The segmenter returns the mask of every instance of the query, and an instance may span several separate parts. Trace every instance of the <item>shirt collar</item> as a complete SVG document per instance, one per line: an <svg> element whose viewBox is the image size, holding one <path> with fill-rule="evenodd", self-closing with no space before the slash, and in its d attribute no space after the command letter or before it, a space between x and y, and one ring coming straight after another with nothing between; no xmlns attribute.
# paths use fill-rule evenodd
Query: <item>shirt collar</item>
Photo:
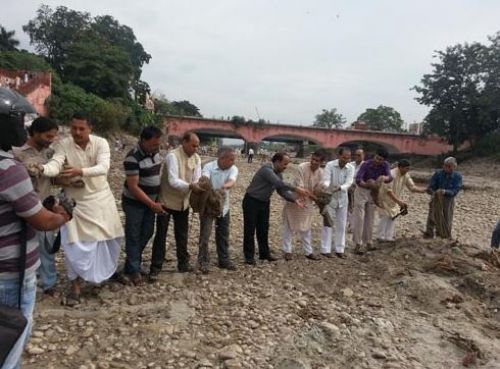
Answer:
<svg viewBox="0 0 500 369"><path fill-rule="evenodd" d="M14 157L11 152L7 152L2 150L0 150L0 155L5 157L13 159Z"/></svg>

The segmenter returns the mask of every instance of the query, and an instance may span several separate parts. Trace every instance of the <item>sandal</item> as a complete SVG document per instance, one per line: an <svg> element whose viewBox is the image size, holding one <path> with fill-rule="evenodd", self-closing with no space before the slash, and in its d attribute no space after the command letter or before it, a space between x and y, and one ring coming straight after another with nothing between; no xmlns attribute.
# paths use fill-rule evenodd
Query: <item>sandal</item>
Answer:
<svg viewBox="0 0 500 369"><path fill-rule="evenodd" d="M74 292L71 292L67 293L62 304L69 307L73 307L79 305L81 302L80 298L80 294L78 294Z"/></svg>

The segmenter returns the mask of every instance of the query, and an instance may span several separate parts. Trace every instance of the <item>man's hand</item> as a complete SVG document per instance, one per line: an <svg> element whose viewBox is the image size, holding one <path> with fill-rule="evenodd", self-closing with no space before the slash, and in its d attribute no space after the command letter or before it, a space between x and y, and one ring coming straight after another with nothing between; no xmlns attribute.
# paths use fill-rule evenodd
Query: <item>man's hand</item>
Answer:
<svg viewBox="0 0 500 369"><path fill-rule="evenodd" d="M197 183L191 183L189 186L189 190L190 190L196 193L200 193L205 191L204 189L200 187Z"/></svg>
<svg viewBox="0 0 500 369"><path fill-rule="evenodd" d="M153 202L149 207L154 213L163 215L164 213L165 215L165 211L161 203L157 202Z"/></svg>
<svg viewBox="0 0 500 369"><path fill-rule="evenodd" d="M337 192L341 190L341 187L339 186L332 186L330 189L331 192L333 193Z"/></svg>
<svg viewBox="0 0 500 369"><path fill-rule="evenodd" d="M64 217L64 221L66 223L72 219L72 216L66 211L64 207L58 204L56 204L52 207L51 211Z"/></svg>
<svg viewBox="0 0 500 369"><path fill-rule="evenodd" d="M81 168L71 167L64 167L66 168L62 170L60 174L63 177L67 177L71 178L73 177L82 176L83 174L82 170Z"/></svg>
<svg viewBox="0 0 500 369"><path fill-rule="evenodd" d="M305 202L301 199L300 198L295 200L295 204L300 208L303 209L305 206Z"/></svg>
<svg viewBox="0 0 500 369"><path fill-rule="evenodd" d="M438 195L443 196L445 195L446 191L445 189L438 189L436 192Z"/></svg>
<svg viewBox="0 0 500 369"><path fill-rule="evenodd" d="M40 177L43 171L43 166L40 164L32 163L34 164L28 164L27 167L26 166L28 172L31 177Z"/></svg>
<svg viewBox="0 0 500 369"><path fill-rule="evenodd" d="M298 194L299 196L304 197L308 196L309 192L308 190L302 187L296 187L294 191L294 192Z"/></svg>

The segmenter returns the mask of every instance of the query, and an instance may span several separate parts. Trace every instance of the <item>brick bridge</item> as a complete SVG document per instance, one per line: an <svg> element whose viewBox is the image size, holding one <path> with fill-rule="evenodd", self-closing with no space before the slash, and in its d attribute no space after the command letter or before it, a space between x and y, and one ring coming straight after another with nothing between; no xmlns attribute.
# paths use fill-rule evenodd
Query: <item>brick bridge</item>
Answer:
<svg viewBox="0 0 500 369"><path fill-rule="evenodd" d="M399 153L423 155L437 155L451 150L451 146L436 137L424 138L420 136L406 133L393 133L361 130L327 129L293 125L273 124L254 124L236 123L229 121L189 117L169 116L164 119L168 138L180 138L185 132L195 132L199 134L242 139L253 147L263 140L272 141L279 141L300 142L309 141L326 148L333 148L355 142L368 142L375 143L384 147L391 153Z"/></svg>

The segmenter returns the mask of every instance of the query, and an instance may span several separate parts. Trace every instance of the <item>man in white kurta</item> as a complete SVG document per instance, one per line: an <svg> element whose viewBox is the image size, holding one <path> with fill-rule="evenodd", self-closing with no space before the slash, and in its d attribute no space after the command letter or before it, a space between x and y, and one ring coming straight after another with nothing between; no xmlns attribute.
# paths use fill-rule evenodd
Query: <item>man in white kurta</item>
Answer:
<svg viewBox="0 0 500 369"><path fill-rule="evenodd" d="M106 178L110 167L110 149L106 140L91 134L91 124L85 116L75 115L70 123L71 137L64 138L54 146L54 154L51 160L43 166L43 175L50 177L54 177L60 174L64 177L73 178L81 177L85 185L81 188L69 187L65 189L66 194L74 199L77 204L71 221L61 228L61 244L64 250L68 277L72 284L71 292L68 296L68 303L74 304L79 302L80 289L80 279L95 283L99 283L111 277L116 271L120 249L120 244L124 234L114 198Z"/></svg>
<svg viewBox="0 0 500 369"><path fill-rule="evenodd" d="M335 255L341 258L345 257L344 251L346 246L346 230L348 207L348 190L353 183L354 177L354 166L349 163L351 156L351 152L349 148L339 148L338 153L338 159L328 162L325 168L322 185L333 193L331 201L327 208L332 218L335 217L335 235L334 239L335 249ZM332 247L333 229L325 225L322 230L321 243L321 252L324 257L332 257L331 251Z"/></svg>
<svg viewBox="0 0 500 369"><path fill-rule="evenodd" d="M407 204L401 200L404 188L406 188L410 191L416 193L425 193L426 189L422 187L417 187L414 183L409 173L410 165L409 161L405 159L398 161L398 166L390 171L393 178L393 181L380 187L379 202L382 208L378 208L379 212L379 219L377 235L377 240L390 242L394 241L395 225L395 221L394 217L399 213L401 208L407 206Z"/></svg>
<svg viewBox="0 0 500 369"><path fill-rule="evenodd" d="M313 260L319 260L318 256L314 254L311 244L312 232L312 222L314 211L314 206L311 198L305 198L303 207L291 202L286 202L283 209L283 243L282 248L285 260L291 260L292 256L292 239L295 232L300 234L306 258ZM298 172L294 182L295 186L302 187L313 193L315 187L321 182L323 174L323 170L320 166L325 157L323 151L317 150L311 157L310 162L301 163L298 168Z"/></svg>

